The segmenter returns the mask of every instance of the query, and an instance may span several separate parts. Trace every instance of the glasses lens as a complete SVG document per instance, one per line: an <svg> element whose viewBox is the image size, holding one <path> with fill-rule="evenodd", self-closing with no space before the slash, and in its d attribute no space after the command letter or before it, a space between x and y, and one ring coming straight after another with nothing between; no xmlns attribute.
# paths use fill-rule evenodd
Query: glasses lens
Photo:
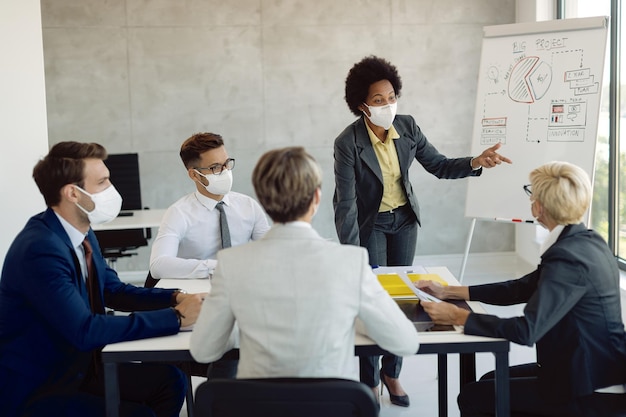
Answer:
<svg viewBox="0 0 626 417"><path fill-rule="evenodd" d="M231 158L230 158L222 165L220 165L212 167L211 168L212 173L216 175L220 175L224 170L231 170L233 169L235 164L235 160Z"/></svg>

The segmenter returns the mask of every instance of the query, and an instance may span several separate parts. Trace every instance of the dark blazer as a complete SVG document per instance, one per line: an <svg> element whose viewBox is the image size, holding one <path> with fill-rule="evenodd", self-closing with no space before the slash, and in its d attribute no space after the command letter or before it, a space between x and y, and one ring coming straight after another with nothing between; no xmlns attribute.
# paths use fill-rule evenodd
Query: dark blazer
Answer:
<svg viewBox="0 0 626 417"><path fill-rule="evenodd" d="M336 228L340 243L366 246L374 225L383 194L383 183L382 172L368 134L364 119L363 116L349 126L335 139L334 150L335 193L333 199ZM450 159L440 153L426 138L410 115L396 115L393 125L400 137L394 140L398 156L404 192L419 224L420 220L419 206L409 179L409 170L414 158L430 173L439 178L453 179L481 175L482 169L473 171L470 165L471 157Z"/></svg>
<svg viewBox="0 0 626 417"><path fill-rule="evenodd" d="M504 319L489 315L471 314L465 325L465 333L506 338L515 343L531 346L536 343L540 390L548 397L563 402L575 397L591 394L596 389L626 382L626 342L621 314L619 279L619 273L616 260L604 241L596 232L587 229L583 224L566 226L556 242L543 254L538 269L517 280L469 287L470 299L496 305L508 305L527 302L523 316Z"/></svg>
<svg viewBox="0 0 626 417"><path fill-rule="evenodd" d="M88 237L93 249L93 264L98 277L105 305L120 310L155 310L132 314L128 316L92 315L84 282L76 254L65 231L53 210L49 209L30 219L15 239L7 252L0 282L0 415L7 417L20 415L25 402L41 394L73 392L80 385L88 368L93 351L101 349L104 345L115 342L175 334L179 327L176 314L169 308L173 290L140 288L122 283L115 272L107 266L101 254L94 232L90 229Z"/></svg>

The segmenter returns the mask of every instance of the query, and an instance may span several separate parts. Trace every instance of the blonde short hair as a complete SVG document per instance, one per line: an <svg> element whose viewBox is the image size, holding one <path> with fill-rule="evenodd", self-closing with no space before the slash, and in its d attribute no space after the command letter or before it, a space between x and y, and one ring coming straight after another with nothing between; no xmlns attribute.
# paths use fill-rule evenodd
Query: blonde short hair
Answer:
<svg viewBox="0 0 626 417"><path fill-rule="evenodd" d="M538 200L552 219L559 224L565 225L579 223L591 203L592 191L590 179L587 173L579 167L568 162L556 161L541 166L533 170L529 176L532 188L532 198Z"/></svg>
<svg viewBox="0 0 626 417"><path fill-rule="evenodd" d="M252 181L258 200L273 221L281 223L293 221L304 215L309 209L317 188L321 187L322 175L321 168L313 157L307 153L303 147L288 147L269 151L262 155L255 167L252 174Z"/></svg>

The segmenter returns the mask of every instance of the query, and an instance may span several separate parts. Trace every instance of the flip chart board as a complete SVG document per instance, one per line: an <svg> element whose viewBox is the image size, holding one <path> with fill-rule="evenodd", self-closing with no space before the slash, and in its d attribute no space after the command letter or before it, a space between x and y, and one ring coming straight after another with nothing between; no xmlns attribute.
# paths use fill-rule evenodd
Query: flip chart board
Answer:
<svg viewBox="0 0 626 417"><path fill-rule="evenodd" d="M465 216L490 220L499 219L532 220L529 199L522 187L529 182L528 175L532 169L554 160L568 161L581 167L593 178L598 121L607 36L608 16L493 26L485 26L478 83L472 143L472 155L479 155L483 150L499 142L503 144L499 152L513 160L511 165L503 164L491 169L483 169L482 176L468 179Z"/></svg>

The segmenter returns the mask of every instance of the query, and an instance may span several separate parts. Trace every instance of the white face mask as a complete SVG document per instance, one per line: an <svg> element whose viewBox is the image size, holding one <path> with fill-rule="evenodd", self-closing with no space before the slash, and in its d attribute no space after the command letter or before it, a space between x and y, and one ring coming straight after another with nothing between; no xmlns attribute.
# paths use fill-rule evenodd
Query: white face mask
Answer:
<svg viewBox="0 0 626 417"><path fill-rule="evenodd" d="M74 186L81 192L90 197L94 204L94 208L90 213L77 202L76 205L88 216L90 223L95 225L105 223L110 221L117 217L121 209L122 202L122 198L119 193L112 184L108 188L98 193L93 194L89 193L80 187L78 186Z"/></svg>
<svg viewBox="0 0 626 417"><path fill-rule="evenodd" d="M215 195L224 195L231 191L233 181L232 170L224 169L219 175L213 174L204 175L197 170L195 170L197 173L207 179L208 183L205 187L208 192ZM201 185L205 185L201 183Z"/></svg>
<svg viewBox="0 0 626 417"><path fill-rule="evenodd" d="M537 224L538 224L544 228L544 229L548 229L547 228L539 219L539 217L541 217L543 213L543 208L542 208L540 213L538 213L535 217L535 200L531 200L531 213L535 219Z"/></svg>
<svg viewBox="0 0 626 417"><path fill-rule="evenodd" d="M364 113L373 124L377 126L381 127L387 130L391 127L393 121L396 115L397 109L397 102L382 106L377 106L379 107L371 106L371 107L364 103L363 103L368 109L371 115L369 116L364 111Z"/></svg>

